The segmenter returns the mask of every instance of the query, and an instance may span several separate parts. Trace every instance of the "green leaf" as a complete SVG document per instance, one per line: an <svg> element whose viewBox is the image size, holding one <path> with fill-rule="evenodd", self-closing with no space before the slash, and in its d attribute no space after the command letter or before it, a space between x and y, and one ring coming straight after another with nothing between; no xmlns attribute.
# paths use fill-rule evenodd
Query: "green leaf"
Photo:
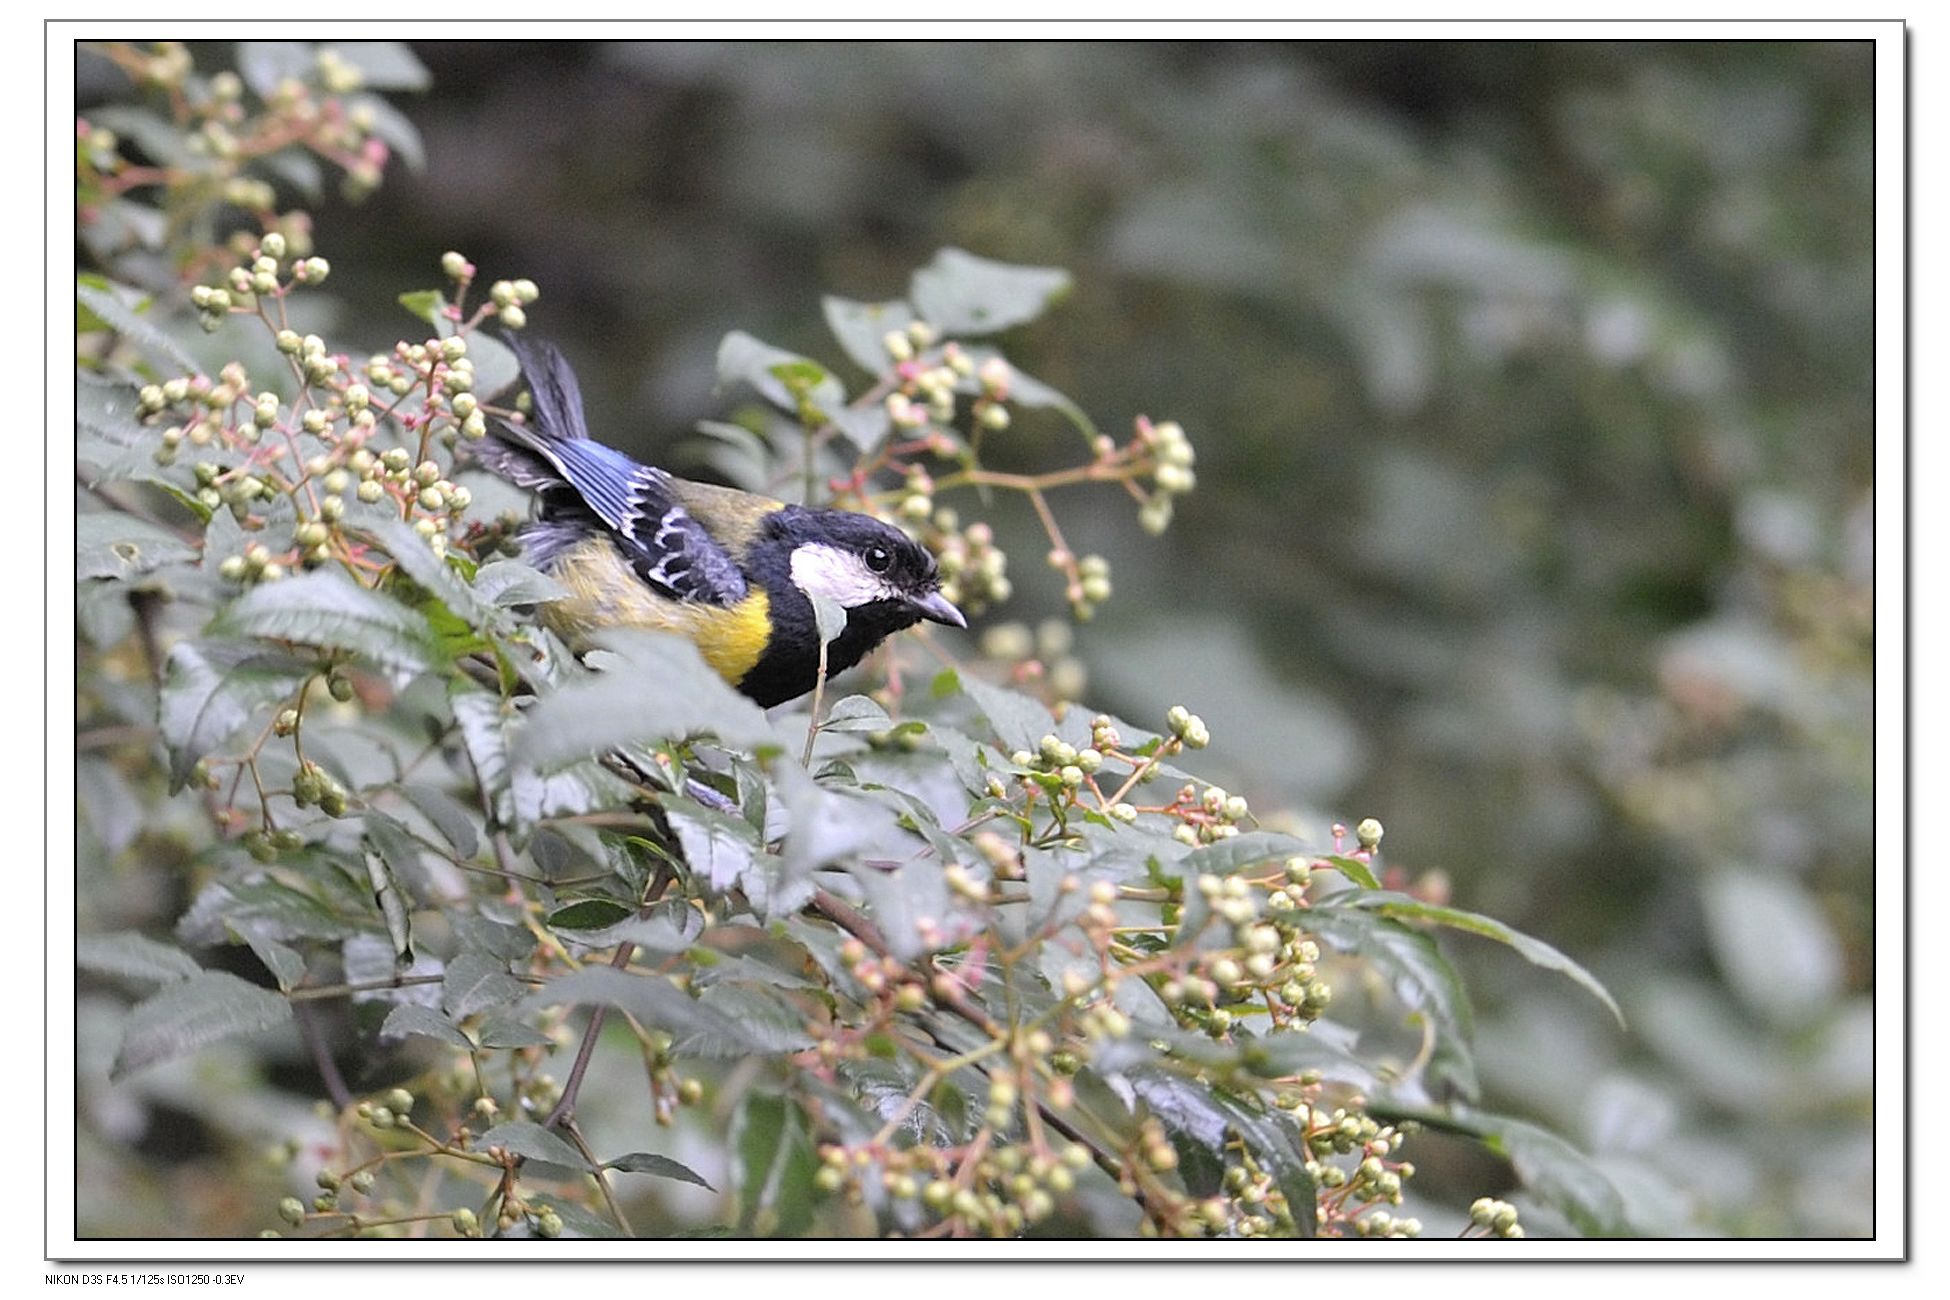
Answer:
<svg viewBox="0 0 1950 1300"><path fill-rule="evenodd" d="M127 579L171 563L193 560L199 555L198 549L170 530L135 516L114 512L93 512L75 516L76 579Z"/></svg>
<svg viewBox="0 0 1950 1300"><path fill-rule="evenodd" d="M1534 965L1562 972L1602 1002L1624 1028L1625 1022L1622 1012L1606 988L1580 965L1545 942L1522 933L1493 918L1455 908L1428 903L1390 890L1337 896L1329 906L1361 907L1400 919L1427 921L1486 937L1508 945Z"/></svg>
<svg viewBox="0 0 1950 1300"><path fill-rule="evenodd" d="M510 1008L492 1008L482 1014L477 1029L481 1047L492 1049L515 1049L550 1046L551 1040L527 1024Z"/></svg>
<svg viewBox="0 0 1950 1300"><path fill-rule="evenodd" d="M768 1237L796 1237L812 1227L813 1178L817 1165L806 1121L797 1104L786 1097L749 1092L733 1116L731 1125L732 1181L740 1200L739 1227L741 1235Z"/></svg>
<svg viewBox="0 0 1950 1300"><path fill-rule="evenodd" d="M230 942L243 938L247 929L259 937L283 940L302 938L338 939L368 933L371 927L370 913L344 914L313 896L273 878L215 881L202 889L176 927L177 937L184 943L197 945ZM347 864L352 872L360 868Z"/></svg>
<svg viewBox="0 0 1950 1300"><path fill-rule="evenodd" d="M481 567L473 579L474 596L498 608L504 608L545 603L564 599L570 594L563 586L530 566L514 560L496 560Z"/></svg>
<svg viewBox="0 0 1950 1300"><path fill-rule="evenodd" d="M306 962L301 953L272 935L270 926L247 921L233 923L229 928L241 937L253 953L276 980L281 991L288 992L300 984L306 972Z"/></svg>
<svg viewBox="0 0 1950 1300"><path fill-rule="evenodd" d="M1563 1214L1586 1237L1622 1237L1639 1235L1627 1218L1623 1196L1602 1169L1565 1140L1535 1125L1461 1105L1450 1108L1449 1117L1455 1125L1482 1138L1491 1150L1508 1157L1527 1189Z"/></svg>
<svg viewBox="0 0 1950 1300"><path fill-rule="evenodd" d="M607 1005L625 1011L647 1025L693 1041L693 1051L702 1043L712 1056L735 1056L762 1048L738 1023L699 1003L662 976L629 973L607 966L588 966L555 979L528 994L521 1005L525 1008L572 1005Z"/></svg>
<svg viewBox="0 0 1950 1300"><path fill-rule="evenodd" d="M604 1162L603 1168L628 1173L638 1173L690 1183L713 1191L717 1190L692 1169L670 1158L652 1153L636 1152Z"/></svg>
<svg viewBox="0 0 1950 1300"><path fill-rule="evenodd" d="M1357 858L1345 855L1330 854L1314 856L1313 861L1327 864L1364 889L1377 890L1382 887L1369 864Z"/></svg>
<svg viewBox="0 0 1950 1300"><path fill-rule="evenodd" d="M912 277L909 298L919 316L949 335L993 334L1034 319L1071 287L1071 276L1059 268L1019 266L993 261L950 247L940 250L932 261Z"/></svg>
<svg viewBox="0 0 1950 1300"><path fill-rule="evenodd" d="M401 519L377 519L363 525L359 531L374 540L382 551L393 559L399 570L472 628L485 628L499 620L493 607L484 603L443 558L434 554L427 540Z"/></svg>
<svg viewBox="0 0 1950 1300"><path fill-rule="evenodd" d="M1094 439L1099 431L1087 413L1063 392L1020 369L997 349L980 344L966 349L967 355L976 368L976 374L960 379L956 386L958 391L973 394L981 392L980 368L992 358L1001 358L1009 367L1008 403L1030 409L1052 409L1059 412L1087 437Z"/></svg>
<svg viewBox="0 0 1950 1300"><path fill-rule="evenodd" d="M813 605L817 632L822 642L829 644L843 634L847 625L848 615L846 608L836 599L823 593L810 591L805 593Z"/></svg>
<svg viewBox="0 0 1950 1300"><path fill-rule="evenodd" d="M515 823L512 786L512 772L507 731L513 716L512 708L499 697L456 675L449 683L449 703L461 735L462 743L480 786L492 808L495 821L505 828Z"/></svg>
<svg viewBox="0 0 1950 1300"><path fill-rule="evenodd" d="M555 930L590 931L602 929L633 917L634 909L614 899L595 897L580 900L557 909L546 918L548 927Z"/></svg>
<svg viewBox="0 0 1950 1300"><path fill-rule="evenodd" d="M488 397L498 394L516 382L520 375L520 366L511 349L499 339L476 330L468 336L468 357L474 364L474 391Z"/></svg>
<svg viewBox="0 0 1950 1300"><path fill-rule="evenodd" d="M778 408L797 416L804 400L826 414L839 409L846 403L844 389L840 382L814 361L763 342L742 331L733 331L722 339L717 358L717 369L720 385L742 381Z"/></svg>
<svg viewBox="0 0 1950 1300"><path fill-rule="evenodd" d="M713 892L720 893L740 883L762 850L757 833L744 819L732 817L678 796L670 796L660 801L668 821L677 837L693 874L704 881Z"/></svg>
<svg viewBox="0 0 1950 1300"><path fill-rule="evenodd" d="M962 674L959 679L960 688L987 719L1008 753L1020 750L1037 751L1043 736L1054 732L1055 723L1048 710L1040 701L1016 691L994 686L970 674Z"/></svg>
<svg viewBox="0 0 1950 1300"><path fill-rule="evenodd" d="M413 172L425 171L426 160L424 143L417 127L409 117L385 99L376 95L353 96L349 102L355 111L362 112L370 121L372 134L388 145ZM484 387L482 391L492 393L497 390Z"/></svg>
<svg viewBox="0 0 1950 1300"><path fill-rule="evenodd" d="M110 1077L118 1079L137 1069L191 1052L225 1038L280 1026L291 1019L291 1007L284 997L224 972L206 971L170 984L131 1010Z"/></svg>
<svg viewBox="0 0 1950 1300"><path fill-rule="evenodd" d="M816 1042L808 1027L805 1011L767 987L748 981L726 980L712 983L699 995L698 1003L739 1024L743 1037L757 1050L771 1056L801 1051L814 1046ZM673 1050L681 1054L744 1056L752 1049L742 1049L728 1053L708 1035L699 1035L695 1039L680 1037L673 1042Z"/></svg>
<svg viewBox="0 0 1950 1300"><path fill-rule="evenodd" d="M616 748L709 732L731 745L749 748L780 745L778 736L760 707L734 690L706 665L694 644L683 637L651 632L615 631L600 638L608 652L590 657L605 670L590 679L574 682L540 698L513 742L521 764L545 771Z"/></svg>
<svg viewBox="0 0 1950 1300"><path fill-rule="evenodd" d="M436 829L454 848L461 858L471 858L479 851L480 841L477 825L478 814L442 790L425 784L407 784L399 787L399 791Z"/></svg>
<svg viewBox="0 0 1950 1300"><path fill-rule="evenodd" d="M1389 980L1399 1001L1425 1018L1435 1039L1428 1066L1432 1074L1453 1084L1466 1098L1475 1099L1479 1088L1470 1045L1474 1030L1472 1009L1460 979L1431 936L1389 918L1350 908L1318 907L1305 916L1306 931L1335 948L1365 960Z"/></svg>
<svg viewBox="0 0 1950 1300"><path fill-rule="evenodd" d="M289 697L315 670L314 664L260 646L238 641L206 640L180 642L171 649L159 698L159 728L170 751L170 778L172 791L182 788L197 762L229 738L267 704Z"/></svg>
<svg viewBox="0 0 1950 1300"><path fill-rule="evenodd" d="M1201 874L1229 874L1307 853L1303 843L1294 836L1275 832L1249 832L1217 841L1193 850L1178 861L1172 871L1188 881Z"/></svg>
<svg viewBox="0 0 1950 1300"><path fill-rule="evenodd" d="M846 406L828 413L834 425L855 448L862 452L870 452L883 441L892 428L891 417L883 404L876 403L865 407Z"/></svg>
<svg viewBox="0 0 1950 1300"><path fill-rule="evenodd" d="M401 1002L390 1011L381 1027L379 1035L382 1040L396 1040L411 1036L422 1036L467 1051L472 1051L474 1046L465 1033L446 1016L431 1007L409 1002Z"/></svg>
<svg viewBox="0 0 1950 1300"><path fill-rule="evenodd" d="M432 86L432 76L407 45L401 41L375 40L342 43L328 41L320 49L333 51L347 64L358 70L364 85L375 90L425 91Z"/></svg>
<svg viewBox="0 0 1950 1300"><path fill-rule="evenodd" d="M1311 1159L1292 1121L1282 1113L1264 1113L1225 1093L1215 1091L1214 1102L1226 1112L1260 1165L1271 1173L1287 1203L1297 1236L1311 1239L1317 1235L1318 1202L1316 1184L1306 1168Z"/></svg>
<svg viewBox="0 0 1950 1300"><path fill-rule="evenodd" d="M505 1005L519 999L528 991L527 986L507 973L504 961L479 952L463 951L447 963L442 986L442 1004L448 1015L458 1021L486 1009Z"/></svg>
<svg viewBox="0 0 1950 1300"><path fill-rule="evenodd" d="M397 969L404 970L414 963L410 926L409 905L398 880L385 855L374 846L376 841L369 831L365 859L368 879L394 949Z"/></svg>
<svg viewBox="0 0 1950 1300"><path fill-rule="evenodd" d="M432 629L419 613L362 587L333 569L322 570L257 586L218 616L211 626L212 634L247 634L354 653L374 667L389 672L399 682L444 661Z"/></svg>
<svg viewBox="0 0 1950 1300"><path fill-rule="evenodd" d="M238 43L236 53L237 70L249 88L261 99L268 98L285 79L303 79L313 69L315 57L310 44L299 41L245 41Z"/></svg>
<svg viewBox="0 0 1950 1300"><path fill-rule="evenodd" d="M834 704L821 724L821 731L873 733L891 731L895 725L884 709L867 696L852 695L843 698Z"/></svg>
<svg viewBox="0 0 1950 1300"><path fill-rule="evenodd" d="M176 369L188 372L196 371L196 363L174 338L145 316L153 300L138 289L109 281L77 281L76 296L78 301L120 335L136 344L153 357L167 362Z"/></svg>
<svg viewBox="0 0 1950 1300"><path fill-rule="evenodd" d="M913 311L905 301L874 303L859 302L835 296L827 296L822 299L822 309L827 325L849 358L869 373L878 375L890 369L895 363L882 342L889 332L905 329L914 319Z"/></svg>
<svg viewBox="0 0 1950 1300"><path fill-rule="evenodd" d="M588 1162L575 1147L551 1131L531 1121L513 1120L495 1126L475 1139L472 1144L473 1150L484 1151L497 1146L522 1157L576 1170L588 1170Z"/></svg>
<svg viewBox="0 0 1950 1300"><path fill-rule="evenodd" d="M135 932L124 931L81 937L76 942L76 964L78 968L102 974L164 984L195 977L202 971L193 959L176 947L161 943Z"/></svg>
<svg viewBox="0 0 1950 1300"><path fill-rule="evenodd" d="M437 289L404 292L397 296L399 303L415 316L430 325L437 326L445 319L444 312L446 301L442 292Z"/></svg>

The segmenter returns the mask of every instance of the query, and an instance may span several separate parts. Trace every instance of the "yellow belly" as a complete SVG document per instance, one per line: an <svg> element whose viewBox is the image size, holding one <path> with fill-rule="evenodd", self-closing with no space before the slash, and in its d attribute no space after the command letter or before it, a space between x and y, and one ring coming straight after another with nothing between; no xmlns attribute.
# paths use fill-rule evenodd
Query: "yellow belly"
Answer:
<svg viewBox="0 0 1950 1300"><path fill-rule="evenodd" d="M691 640L714 671L735 687L763 656L770 636L769 598L755 586L740 603L729 607L672 601L646 588L606 537L594 539L562 555L550 569L550 575L571 593L567 598L541 605L543 622L578 650L585 649L594 635L613 628L635 628L671 632Z"/></svg>

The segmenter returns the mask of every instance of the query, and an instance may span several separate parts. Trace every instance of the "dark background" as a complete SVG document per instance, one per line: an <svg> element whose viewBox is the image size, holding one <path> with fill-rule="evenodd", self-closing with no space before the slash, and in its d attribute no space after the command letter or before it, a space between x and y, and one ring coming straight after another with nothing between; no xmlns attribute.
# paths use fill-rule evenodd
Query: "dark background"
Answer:
<svg viewBox="0 0 1950 1300"><path fill-rule="evenodd" d="M1106 43L415 43L434 88L394 99L425 137L426 160L359 205L321 204L317 230L352 337L381 348L410 326L394 296L436 283L439 254L458 247L491 278L529 276L543 287L529 321L573 356L599 437L684 469L687 429L738 400L716 391L716 342L734 327L849 370L820 323L819 295L890 299L941 245L1074 273L1070 299L1005 342L1020 363L1117 431L1140 413L1181 420L1199 450L1199 483L1164 539L1144 537L1121 493L1055 497L1074 544L1111 558L1118 593L1075 641L1094 704L1145 720L1182 701L1210 723L1218 774L1263 812L1285 808L1316 836L1333 820L1382 819L1390 864L1564 948L1617 991L1633 1024L1625 1034L1569 983L1463 942L1491 1103L1543 1121L1595 1156L1649 1233L1835 1237L1869 1231L1873 51L1866 43L1178 42ZM1024 543L1010 566L1018 597L987 622L1059 615L1061 587ZM1059 421L1024 415L996 457L1029 468L1072 458ZM1033 537L1003 512L1000 539Z"/></svg>

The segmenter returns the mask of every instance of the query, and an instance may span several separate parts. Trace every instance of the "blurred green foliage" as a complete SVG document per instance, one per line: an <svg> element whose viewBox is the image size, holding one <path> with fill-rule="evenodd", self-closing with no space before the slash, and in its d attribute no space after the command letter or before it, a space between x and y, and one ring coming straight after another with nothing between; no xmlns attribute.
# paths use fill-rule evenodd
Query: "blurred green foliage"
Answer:
<svg viewBox="0 0 1950 1300"><path fill-rule="evenodd" d="M1139 538L1128 509L1075 520L1076 549L1145 557L1118 570L1118 598L1075 641L1096 701L1131 716L1156 709L1161 681L1211 722L1218 775L1261 805L1387 816L1394 869L1559 943L1620 993L1633 1028L1620 1036L1573 992L1504 961L1472 973L1490 1104L1537 1117L1590 1149L1648 1232L1828 1237L1869 1232L1871 548L1871 50L1865 43L1404 43L417 44L435 89L406 112L426 138L426 168L331 216L336 239L361 253L335 286L344 302L385 301L450 245L549 285L552 330L579 359L595 429L636 454L681 463L683 430L721 410L712 357L730 327L836 362L807 305L823 291L884 299L939 245L1076 273L1060 322L1026 326L1008 341L1023 366L1109 418L1168 406L1198 441L1200 486L1163 544ZM1480 1186L1482 1168L1463 1150L1422 1163L1430 1188ZM1037 621L1060 607L1027 581L994 619ZM1019 420L1025 457L1061 420Z"/></svg>

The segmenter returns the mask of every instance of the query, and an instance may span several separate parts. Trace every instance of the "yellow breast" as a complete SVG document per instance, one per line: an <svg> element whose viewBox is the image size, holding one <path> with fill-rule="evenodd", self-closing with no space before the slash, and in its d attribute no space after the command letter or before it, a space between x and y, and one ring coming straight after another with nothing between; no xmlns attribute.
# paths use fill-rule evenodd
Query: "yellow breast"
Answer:
<svg viewBox="0 0 1950 1300"><path fill-rule="evenodd" d="M769 600L764 590L754 587L740 603L727 607L673 601L647 589L607 538L596 537L559 557L549 574L569 592L568 598L542 605L543 621L575 649L585 648L596 633L615 628L637 628L675 633L692 641L715 672L736 686L763 656L770 636Z"/></svg>

